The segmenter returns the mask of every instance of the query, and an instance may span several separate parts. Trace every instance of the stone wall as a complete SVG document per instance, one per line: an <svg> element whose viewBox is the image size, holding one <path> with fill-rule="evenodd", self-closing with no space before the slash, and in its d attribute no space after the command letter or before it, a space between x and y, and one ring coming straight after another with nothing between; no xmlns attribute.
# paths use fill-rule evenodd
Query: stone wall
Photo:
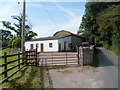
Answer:
<svg viewBox="0 0 120 90"><path fill-rule="evenodd" d="M77 48L78 54L79 64L80 66L87 65L91 65L93 61L93 56L94 50L94 46L90 47L81 47Z"/></svg>

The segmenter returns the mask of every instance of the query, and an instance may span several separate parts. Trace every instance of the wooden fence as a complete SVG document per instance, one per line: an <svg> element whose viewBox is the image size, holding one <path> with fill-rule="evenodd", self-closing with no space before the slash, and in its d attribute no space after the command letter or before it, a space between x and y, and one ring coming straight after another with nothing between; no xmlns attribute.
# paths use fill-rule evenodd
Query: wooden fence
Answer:
<svg viewBox="0 0 120 90"><path fill-rule="evenodd" d="M25 63L24 65L25 61L22 60L24 60L23 53L14 54L10 55L7 55L6 51L4 54L4 56L0 56L0 59L2 63L0 66L0 67L2 71L1 73L0 71L0 74L1 78L5 78L1 80L3 81L0 82L1 84L5 82L5 81L9 81L7 80L19 71L24 67L25 67ZM14 69L15 68L18 67L18 69L9 75L8 76L8 72ZM11 60L9 59L8 61L8 58L12 58L10 57L15 57L15 60ZM12 64L15 63L15 65L11 65L10 67L10 64ZM21 65L22 65L22 66L21 67Z"/></svg>
<svg viewBox="0 0 120 90"><path fill-rule="evenodd" d="M77 52L51 52L37 53L37 49L33 51L25 51L25 53L20 53L16 54L8 55L7 54L5 51L4 56L0 56L0 62L3 62L0 65L0 70L2 70L2 72L0 72L0 77L2 77L3 78L1 82L0 82L1 84L5 82L6 81L15 74L19 71L26 66L42 66L40 65L45 66L76 66L86 64L86 63L89 64L92 62L92 58L93 54L92 50L88 49L85 49L83 53L83 49L79 48L78 47ZM12 59L13 57L14 59L14 60Z"/></svg>
<svg viewBox="0 0 120 90"><path fill-rule="evenodd" d="M37 51L27 51L24 53L20 53L9 55L8 56L6 51L4 54L4 56L0 56L0 60L1 64L0 65L0 70L3 72L0 72L0 77L2 80L0 83L1 84L5 82L5 81L9 81L7 80L11 77L27 65L33 65L37 66ZM9 72L12 71L12 73ZM13 59L14 57L14 61Z"/></svg>
<svg viewBox="0 0 120 90"><path fill-rule="evenodd" d="M37 53L37 47L36 50L32 51L25 51L25 53L20 53L16 54L8 55L7 54L5 51L4 56L0 56L0 70L3 72L0 72L0 80L2 77L2 81L0 83L1 84L7 81L11 77L19 71L26 66L75 66L87 64L91 64L92 63L93 55L93 47L92 49L88 48L83 48L81 47L77 48L77 52L51 52Z"/></svg>

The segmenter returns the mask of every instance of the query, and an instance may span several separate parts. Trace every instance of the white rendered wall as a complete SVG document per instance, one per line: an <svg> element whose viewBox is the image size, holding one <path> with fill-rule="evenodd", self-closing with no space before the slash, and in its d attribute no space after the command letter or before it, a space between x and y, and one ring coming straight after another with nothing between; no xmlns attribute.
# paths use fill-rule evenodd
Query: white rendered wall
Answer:
<svg viewBox="0 0 120 90"><path fill-rule="evenodd" d="M30 44L33 44L34 45L34 49L36 49L36 44L38 44L38 52L41 52L41 48L40 45L43 44L43 49L44 47L43 52L57 52L58 50L58 40L45 40L43 41L31 41L25 42L25 50L30 50ZM51 47L53 48L49 47L49 43L50 43L54 44L52 46L54 47Z"/></svg>

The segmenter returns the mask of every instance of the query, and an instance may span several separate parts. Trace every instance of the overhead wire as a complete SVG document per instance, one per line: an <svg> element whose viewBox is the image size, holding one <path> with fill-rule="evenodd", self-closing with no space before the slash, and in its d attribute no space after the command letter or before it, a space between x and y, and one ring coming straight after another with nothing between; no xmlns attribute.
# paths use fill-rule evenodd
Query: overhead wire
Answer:
<svg viewBox="0 0 120 90"><path fill-rule="evenodd" d="M48 10L48 9L43 1L44 0L41 0L41 2L46 11L49 16L51 20L58 29L60 29L57 24L55 20L54 20L52 16ZM17 13L20 14L21 14L20 6L21 2L17 2L18 6L17 7Z"/></svg>
<svg viewBox="0 0 120 90"><path fill-rule="evenodd" d="M18 16L22 14L21 2L18 1L17 4L17 6L16 11L17 9L16 14L18 14L14 16Z"/></svg>
<svg viewBox="0 0 120 90"><path fill-rule="evenodd" d="M20 2L17 2L17 14L19 14L19 8Z"/></svg>
<svg viewBox="0 0 120 90"><path fill-rule="evenodd" d="M49 12L46 6L42 0L41 1L41 2L47 13L54 24L58 29L60 29L55 21L52 16Z"/></svg>

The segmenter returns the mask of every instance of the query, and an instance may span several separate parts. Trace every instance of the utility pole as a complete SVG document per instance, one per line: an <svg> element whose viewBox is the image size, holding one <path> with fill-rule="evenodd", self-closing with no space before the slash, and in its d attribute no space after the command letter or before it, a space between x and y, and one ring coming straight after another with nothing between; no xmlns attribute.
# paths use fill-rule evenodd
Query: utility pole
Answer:
<svg viewBox="0 0 120 90"><path fill-rule="evenodd" d="M26 4L26 0L23 0L23 6L22 19L22 35L21 48L22 53L26 52L25 51L25 44L24 46L25 42L25 12Z"/></svg>

